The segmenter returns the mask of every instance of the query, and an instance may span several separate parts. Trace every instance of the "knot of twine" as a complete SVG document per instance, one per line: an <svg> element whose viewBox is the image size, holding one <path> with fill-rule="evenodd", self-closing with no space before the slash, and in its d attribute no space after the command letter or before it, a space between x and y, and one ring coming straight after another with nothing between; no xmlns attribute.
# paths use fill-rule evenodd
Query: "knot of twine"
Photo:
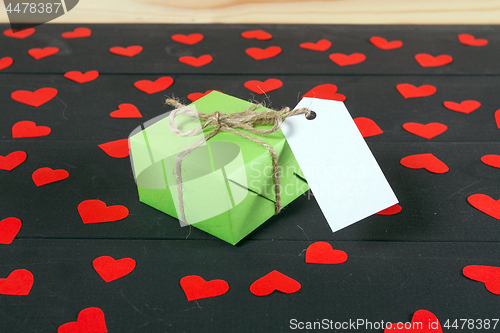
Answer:
<svg viewBox="0 0 500 333"><path fill-rule="evenodd" d="M261 104L256 104L241 112L228 114L218 111L211 114L204 113L193 110L173 99L167 99L166 103L177 108L169 114L169 125L172 132L178 136L194 136L202 133L204 129L210 125L213 125L213 130L204 136L203 138L189 146L178 155L176 161L176 176L179 207L179 219L183 222L187 224L184 210L181 166L183 158L202 144L220 132L229 132L254 142L266 148L271 154L273 170L273 179L276 198L275 207L275 215L281 211L281 194L278 161L274 148L265 142L235 129L238 128L246 130L252 133L261 135L273 133L280 129L281 124L286 118L296 115L303 114L307 117L311 116L311 111L306 108L302 108L291 110L287 106L279 111L271 110L267 110L256 112L253 111L260 107L265 107ZM179 115L183 115L200 121L201 125L188 131L183 131L178 128L174 118ZM255 125L274 125L269 129L255 129Z"/></svg>

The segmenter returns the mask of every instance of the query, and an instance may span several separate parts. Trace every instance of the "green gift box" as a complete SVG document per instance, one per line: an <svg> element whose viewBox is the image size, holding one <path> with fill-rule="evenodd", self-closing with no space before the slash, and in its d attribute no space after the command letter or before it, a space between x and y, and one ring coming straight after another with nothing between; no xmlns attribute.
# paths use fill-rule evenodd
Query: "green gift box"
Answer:
<svg viewBox="0 0 500 333"><path fill-rule="evenodd" d="M214 129L211 124L196 136L180 136L172 131L169 121L171 117L166 114L151 120L133 132L129 137L131 162L137 184L140 201L176 218L180 216L180 201L181 199L186 223L234 245L275 214L276 193L273 176L274 170L270 152L262 145L251 140L230 132L219 132L205 142L203 138ZM235 130L265 142L273 148L278 158L281 206L284 207L309 189L301 170L281 130L261 136L239 128ZM217 111L227 114L242 112L248 109L254 104L213 90L187 107L206 114L212 114ZM200 121L179 113L174 119L175 125L184 132L200 126ZM180 199L176 173L177 157L193 144L201 140L202 144L181 159L182 194ZM269 125L257 125L255 129L270 129ZM266 110L263 106L253 112Z"/></svg>

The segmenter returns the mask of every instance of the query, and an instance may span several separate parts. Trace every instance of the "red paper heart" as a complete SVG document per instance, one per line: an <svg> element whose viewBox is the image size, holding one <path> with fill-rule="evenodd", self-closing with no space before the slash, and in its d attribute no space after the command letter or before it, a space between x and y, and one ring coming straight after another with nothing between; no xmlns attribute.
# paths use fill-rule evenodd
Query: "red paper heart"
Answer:
<svg viewBox="0 0 500 333"><path fill-rule="evenodd" d="M410 122L403 124L403 128L407 131L413 134L423 137L427 139L431 139L436 136L441 134L447 130L447 126L443 124L439 123L430 123L425 125L423 124Z"/></svg>
<svg viewBox="0 0 500 333"><path fill-rule="evenodd" d="M332 44L331 43L330 41L325 39L321 39L315 43L309 42L301 43L300 46L301 48L310 50L319 51L325 51L330 48Z"/></svg>
<svg viewBox="0 0 500 333"><path fill-rule="evenodd" d="M65 170L62 169L56 170L46 167L37 170L32 174L32 178L37 187L63 180L69 177L69 173Z"/></svg>
<svg viewBox="0 0 500 333"><path fill-rule="evenodd" d="M396 332L417 333L442 333L442 329L438 319L434 314L426 310L418 310L413 315L411 323L405 323L401 322L397 323L392 323L384 329L384 333Z"/></svg>
<svg viewBox="0 0 500 333"><path fill-rule="evenodd" d="M107 333L108 331L106 326L104 314L101 309L97 308L87 308L79 312L79 314L76 322L71 322L61 325L58 329L57 333Z"/></svg>
<svg viewBox="0 0 500 333"><path fill-rule="evenodd" d="M477 265L470 265L463 268L463 275L470 279L484 283L487 290L496 295L500 295L500 267L489 266Z"/></svg>
<svg viewBox="0 0 500 333"><path fill-rule="evenodd" d="M78 205L78 211L84 224L97 223L112 222L124 219L129 215L129 211L126 207L121 205L107 206L103 201L99 200L85 200Z"/></svg>
<svg viewBox="0 0 500 333"><path fill-rule="evenodd" d="M499 128L500 130L500 109L499 109L495 111L494 115L497 126L497 128Z"/></svg>
<svg viewBox="0 0 500 333"><path fill-rule="evenodd" d="M84 83L92 81L98 78L100 76L99 75L98 71L94 70L90 71L85 72L87 73L83 73L79 71L71 71L64 74L64 77L70 80L74 81L78 83Z"/></svg>
<svg viewBox="0 0 500 333"><path fill-rule="evenodd" d="M395 40L390 42L385 39L385 38L377 36L374 36L370 38L370 42L375 46L383 50L390 50L394 49L401 48L403 45L402 41L398 40Z"/></svg>
<svg viewBox="0 0 500 333"><path fill-rule="evenodd" d="M34 281L34 277L30 271L23 269L19 269L10 273L8 277L4 279L0 279L0 295L13 295L24 296L28 295L32 287Z"/></svg>
<svg viewBox="0 0 500 333"><path fill-rule="evenodd" d="M332 100L340 101L344 101L347 99L344 95L336 93L337 89L338 89L336 85L330 84L322 84L324 85L319 85L315 87L302 96L302 98L305 97L325 99Z"/></svg>
<svg viewBox="0 0 500 333"><path fill-rule="evenodd" d="M307 248L305 258L305 263L322 264L338 264L346 262L349 256L343 251L339 250L334 250L330 244L326 242L319 241L312 244Z"/></svg>
<svg viewBox="0 0 500 333"><path fill-rule="evenodd" d="M116 110L110 113L111 118L141 118L142 116L139 110L132 104L127 103L123 103L118 106L118 110Z"/></svg>
<svg viewBox="0 0 500 333"><path fill-rule="evenodd" d="M459 34L458 37L459 40L462 44L470 46L475 46L479 47L484 46L488 44L488 40L484 39L476 39L473 35L467 34Z"/></svg>
<svg viewBox="0 0 500 333"><path fill-rule="evenodd" d="M202 34L198 33L193 33L188 35L180 34L176 34L171 37L172 40L176 42L185 44L189 45L193 45L201 41L204 37Z"/></svg>
<svg viewBox="0 0 500 333"><path fill-rule="evenodd" d="M481 161L485 164L493 167L500 168L500 155L484 155L481 159ZM1 169L1 165L0 167Z"/></svg>
<svg viewBox="0 0 500 333"><path fill-rule="evenodd" d="M32 57L37 60L53 55L59 52L59 48L55 47L47 47L43 48L34 48L29 50L28 53Z"/></svg>
<svg viewBox="0 0 500 333"><path fill-rule="evenodd" d="M227 282L223 280L218 279L218 280L205 281L202 277L195 275L185 276L180 280L180 284L186 296L188 301L219 296L225 294L229 290L229 286Z"/></svg>
<svg viewBox="0 0 500 333"><path fill-rule="evenodd" d="M154 81L146 80L141 80L134 83L134 86L138 89L146 93L151 94L156 93L160 91L162 91L168 88L173 84L174 80L170 77L161 77Z"/></svg>
<svg viewBox="0 0 500 333"><path fill-rule="evenodd" d="M208 90L204 93L197 92L188 94L187 97L189 100L193 102L208 94L213 91L219 91L217 90Z"/></svg>
<svg viewBox="0 0 500 333"><path fill-rule="evenodd" d="M91 29L84 27L81 27L77 28L72 31L70 31L62 33L62 38L68 39L83 38L90 37L91 35Z"/></svg>
<svg viewBox="0 0 500 333"><path fill-rule="evenodd" d="M500 200L495 200L487 195L483 194L475 194L468 197L467 200L473 207L490 216L496 219L500 219Z"/></svg>
<svg viewBox="0 0 500 333"><path fill-rule="evenodd" d="M383 132L377 124L372 120L368 118L364 117L358 117L353 119L358 129L363 137L364 138L365 138L377 135L384 133Z"/></svg>
<svg viewBox="0 0 500 333"><path fill-rule="evenodd" d="M35 33L35 29L33 28L29 28L16 32L15 33L12 29L8 29L3 32L3 33L5 36L19 39L23 39L32 35Z"/></svg>
<svg viewBox="0 0 500 333"><path fill-rule="evenodd" d="M268 92L273 91L281 87L284 84L278 79L270 78L263 82L261 81L256 80L252 80L245 82L244 86L251 91L256 93L260 95L260 94L264 94Z"/></svg>
<svg viewBox="0 0 500 333"><path fill-rule="evenodd" d="M396 87L399 92L405 99L419 97L424 97L429 96L434 94L437 90L434 86L430 85L423 85L419 87L414 86L410 84L404 83L400 84L399 83Z"/></svg>
<svg viewBox="0 0 500 333"><path fill-rule="evenodd" d="M93 266L96 271L106 283L113 281L122 277L130 273L135 269L136 265L136 261L130 258L125 258L116 260L109 256L103 256L96 258L93 262Z"/></svg>
<svg viewBox="0 0 500 333"><path fill-rule="evenodd" d="M37 126L34 122L30 121L21 121L13 125L12 130L12 134L13 138L24 138L37 137L46 136L51 133L51 129L46 126Z"/></svg>
<svg viewBox="0 0 500 333"><path fill-rule="evenodd" d="M415 55L415 60L423 67L437 67L446 65L452 62L453 58L449 55L439 55L435 57L429 54L422 53L420 54Z"/></svg>
<svg viewBox="0 0 500 333"><path fill-rule="evenodd" d="M0 156L0 170L12 171L10 170L12 170L21 164L26 160L27 156L26 152L20 151L16 151L4 156Z"/></svg>
<svg viewBox="0 0 500 333"><path fill-rule="evenodd" d="M183 56L179 58L179 62L195 67L200 67L212 62L213 59L211 55L206 54L201 56L197 58L192 56Z"/></svg>
<svg viewBox="0 0 500 333"><path fill-rule="evenodd" d="M396 204L383 210L375 214L378 215L382 215L386 216L389 215L393 215L397 214L402 211L402 207L398 204Z"/></svg>
<svg viewBox="0 0 500 333"><path fill-rule="evenodd" d="M300 290L301 286L297 281L275 270L253 282L250 288L251 293L257 296L264 296L268 295L272 293L276 290L285 293L289 294L294 293Z"/></svg>
<svg viewBox="0 0 500 333"><path fill-rule="evenodd" d="M4 219L0 221L0 244L11 244L17 235L20 230L22 226L22 221L19 219L14 217L10 217Z"/></svg>
<svg viewBox="0 0 500 333"><path fill-rule="evenodd" d="M117 140L105 143L104 143L97 146L102 149L105 153L112 157L117 158L124 158L129 156L129 144L128 139L119 139L121 140Z"/></svg>
<svg viewBox="0 0 500 333"><path fill-rule="evenodd" d="M405 157L400 160L401 165L411 169L421 169L423 168L430 172L434 173L439 174L445 173L449 171L449 169L445 163L444 163L432 154L428 153L426 154L420 154L412 155Z"/></svg>
<svg viewBox="0 0 500 333"><path fill-rule="evenodd" d="M466 100L459 103L458 103L450 101L446 101L443 103L445 107L449 109L450 110L468 114L474 111L481 106L481 103L477 101L473 100Z"/></svg>
<svg viewBox="0 0 500 333"><path fill-rule="evenodd" d="M360 53L355 53L348 55L340 53L334 53L329 56L330 60L340 66L345 66L357 64L362 62L366 60L366 56L364 54Z"/></svg>
<svg viewBox="0 0 500 333"><path fill-rule="evenodd" d="M273 36L269 33L265 31L258 29L260 30L254 30L246 31L241 33L241 36L246 39L268 40L272 39Z"/></svg>
<svg viewBox="0 0 500 333"><path fill-rule="evenodd" d="M38 107L53 99L58 93L58 89L47 87L41 88L33 92L24 90L15 91L11 94L11 98L18 102L32 106Z"/></svg>
<svg viewBox="0 0 500 333"><path fill-rule="evenodd" d="M0 59L0 70L2 70L9 67L13 64L13 59L10 57L4 57Z"/></svg>
<svg viewBox="0 0 500 333"><path fill-rule="evenodd" d="M274 57L278 55L282 52L281 48L277 46L270 46L269 48L263 49L255 47L245 49L246 54L256 60L261 60L270 58Z"/></svg>
<svg viewBox="0 0 500 333"><path fill-rule="evenodd" d="M123 47L115 46L117 47L110 47L109 51L114 54L129 57L133 57L142 52L143 48L142 46L134 45L133 46L129 46L125 48Z"/></svg>

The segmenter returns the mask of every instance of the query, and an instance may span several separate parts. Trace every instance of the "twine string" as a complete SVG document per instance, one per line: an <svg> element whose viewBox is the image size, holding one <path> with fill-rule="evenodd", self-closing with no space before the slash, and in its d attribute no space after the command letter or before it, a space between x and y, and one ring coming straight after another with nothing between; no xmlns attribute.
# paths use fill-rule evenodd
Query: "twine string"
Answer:
<svg viewBox="0 0 500 333"><path fill-rule="evenodd" d="M238 128L246 130L252 133L261 135L273 133L280 129L282 123L286 118L296 115L303 114L307 117L311 116L311 111L306 108L302 108L291 110L287 106L279 111L271 110L267 110L255 112L254 110L264 106L261 104L256 104L241 112L228 114L218 111L211 114L204 113L193 110L173 99L167 99L166 103L177 108L169 114L169 126L173 133L179 136L195 136L203 132L206 127L212 125L213 129L201 139L189 146L178 155L176 161L176 181L179 206L179 219L183 222L187 224L184 210L182 176L181 166L183 159L191 152L220 132L229 132L254 142L266 148L269 152L271 156L273 169L273 181L276 199L275 206L275 215L281 211L281 190L277 155L273 147L263 141L235 129ZM179 115L183 115L200 121L201 125L188 131L184 131L180 130L175 122L175 118ZM254 127L258 125L274 125L269 129L258 129Z"/></svg>

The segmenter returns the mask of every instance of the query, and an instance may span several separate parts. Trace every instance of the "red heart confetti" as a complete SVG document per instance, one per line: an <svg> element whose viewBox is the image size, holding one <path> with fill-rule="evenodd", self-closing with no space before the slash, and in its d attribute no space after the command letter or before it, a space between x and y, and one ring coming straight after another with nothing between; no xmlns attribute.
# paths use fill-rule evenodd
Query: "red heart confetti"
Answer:
<svg viewBox="0 0 500 333"><path fill-rule="evenodd" d="M51 168L45 167L36 170L32 175L32 178L36 186L38 187L63 180L69 177L69 173L65 170L61 169L57 170L52 170Z"/></svg>
<svg viewBox="0 0 500 333"><path fill-rule="evenodd" d="M111 118L141 118L142 116L140 112L137 108L137 107L132 104L127 103L123 103L118 106L118 110L116 110L110 113Z"/></svg>
<svg viewBox="0 0 500 333"><path fill-rule="evenodd" d="M453 58L449 55L444 55L446 54L435 56L435 57L429 54L422 53L420 54L415 55L415 60L423 67L437 67L446 65L452 62Z"/></svg>
<svg viewBox="0 0 500 333"><path fill-rule="evenodd" d="M154 81L146 80L141 80L134 83L134 86L138 89L148 94L151 94L159 92L165 90L171 86L173 84L174 80L170 77L161 77Z"/></svg>
<svg viewBox="0 0 500 333"><path fill-rule="evenodd" d="M403 128L407 131L413 134L423 137L427 139L431 139L436 136L441 134L447 130L447 126L443 124L439 123L430 123L425 125L423 124L410 122L403 124Z"/></svg>
<svg viewBox="0 0 500 333"><path fill-rule="evenodd" d="M338 264L346 262L349 256L343 251L339 250L334 250L330 244L326 242L319 241L312 244L307 248L305 258L305 263L320 264Z"/></svg>
<svg viewBox="0 0 500 333"><path fill-rule="evenodd" d="M142 52L143 48L142 46L136 45L131 45L133 46L123 47L118 47L120 46L112 47L108 50L114 54L129 57L133 57Z"/></svg>
<svg viewBox="0 0 500 333"><path fill-rule="evenodd" d="M497 128L499 128L500 130L500 109L499 109L495 111L494 115L497 126Z"/></svg>
<svg viewBox="0 0 500 333"><path fill-rule="evenodd" d="M90 37L91 35L91 29L84 27L81 27L77 28L72 31L70 31L62 33L62 38L69 39L83 38Z"/></svg>
<svg viewBox="0 0 500 333"><path fill-rule="evenodd" d="M321 39L315 43L309 42L302 43L298 46L300 46L300 48L317 51L325 51L330 48L332 44L329 40L323 39Z"/></svg>
<svg viewBox="0 0 500 333"><path fill-rule="evenodd" d="M93 260L93 266L96 271L100 276L106 283L113 281L131 273L135 269L136 265L136 261L130 258L125 258L116 260L109 256L102 256Z"/></svg>
<svg viewBox="0 0 500 333"><path fill-rule="evenodd" d="M467 34L460 34L459 33L458 38L460 42L461 43L468 46L474 46L479 47L484 46L488 44L488 40L484 39L476 39L473 35Z"/></svg>
<svg viewBox="0 0 500 333"><path fill-rule="evenodd" d="M27 270L23 269L19 269L10 273L8 277L4 279L0 279L0 295L8 295L27 296L30 292L34 282L34 278L31 272Z"/></svg>
<svg viewBox="0 0 500 333"><path fill-rule="evenodd" d="M35 122L29 121L21 121L13 125L12 130L12 134L13 138L26 138L46 136L51 133L51 129L46 126L37 126Z"/></svg>
<svg viewBox="0 0 500 333"><path fill-rule="evenodd" d="M80 312L76 322L71 322L61 325L58 329L57 333L107 333L108 331L106 326L104 314L101 309L93 307L95 308L87 308L81 311Z"/></svg>
<svg viewBox="0 0 500 333"><path fill-rule="evenodd" d="M102 149L105 153L112 157L117 158L124 158L129 156L129 144L128 139L119 139L121 140L117 140L105 143L104 143L97 146Z"/></svg>
<svg viewBox="0 0 500 333"><path fill-rule="evenodd" d="M260 30L254 30L246 31L241 33L241 36L246 39L268 40L272 39L273 36L269 33L265 31L258 29Z"/></svg>
<svg viewBox="0 0 500 333"><path fill-rule="evenodd" d="M171 37L172 40L176 42L189 45L193 45L203 40L204 36L202 34L198 33L193 33L188 35L180 34L176 34Z"/></svg>
<svg viewBox="0 0 500 333"><path fill-rule="evenodd" d="M35 29L33 28L29 28L19 31L15 32L11 29L8 29L3 32L3 33L5 36L19 39L23 39L32 35L35 33Z"/></svg>
<svg viewBox="0 0 500 333"><path fill-rule="evenodd" d="M463 268L463 275L470 279L484 283L485 286L488 291L496 295L500 295L500 267L489 266L477 265L470 265Z"/></svg>
<svg viewBox="0 0 500 333"><path fill-rule="evenodd" d="M78 205L78 211L82 220L84 224L99 223L112 222L124 219L129 215L129 211L126 207L121 205L107 206L103 201L99 200L85 200Z"/></svg>
<svg viewBox="0 0 500 333"><path fill-rule="evenodd" d="M246 54L253 58L253 59L258 60L268 59L274 57L278 55L282 52L281 48L277 46L270 46L269 48L263 49L255 47L245 49Z"/></svg>
<svg viewBox="0 0 500 333"><path fill-rule="evenodd" d="M398 204L396 204L383 210L375 214L378 215L383 215L385 216L390 215L394 215L399 213L402 211L402 207Z"/></svg>
<svg viewBox="0 0 500 333"><path fill-rule="evenodd" d="M474 111L481 106L481 103L477 101L473 100L466 100L459 103L458 103L450 101L445 101L443 104L447 109L463 113L468 114Z"/></svg>
<svg viewBox="0 0 500 333"><path fill-rule="evenodd" d="M260 95L260 94L264 94L268 92L273 91L278 89L283 85L282 81L278 79L270 78L263 82L262 81L254 80L250 80L246 82L245 82L244 86L251 91L256 93Z"/></svg>
<svg viewBox="0 0 500 333"><path fill-rule="evenodd" d="M496 168L500 168L500 155L483 155L485 156L481 157L481 161L485 164ZM0 164L0 168L1 170L1 166Z"/></svg>
<svg viewBox="0 0 500 333"><path fill-rule="evenodd" d="M205 298L216 297L225 294L229 290L229 286L227 282L223 280L218 279L218 280L205 281L202 277L195 275L185 276L180 280L180 284L186 296L188 301L191 301Z"/></svg>
<svg viewBox="0 0 500 333"><path fill-rule="evenodd" d="M15 91L11 94L11 98L16 101L25 104L35 107L38 107L53 99L58 93L58 89L47 87L41 88L33 92L24 90Z"/></svg>
<svg viewBox="0 0 500 333"><path fill-rule="evenodd" d="M390 50L394 49L401 48L403 45L402 41L398 40L390 41L390 42L385 39L385 38L377 36L374 36L370 38L370 42L375 46L380 49L385 50Z"/></svg>
<svg viewBox="0 0 500 333"><path fill-rule="evenodd" d="M4 57L0 59L0 70L2 70L9 67L13 64L13 59L10 57Z"/></svg>
<svg viewBox="0 0 500 333"><path fill-rule="evenodd" d="M420 97L424 97L432 95L437 91L436 87L435 87L431 85L423 85L419 87L417 87L413 85L405 83L401 83L403 84L398 84L396 87L399 92L405 99L412 98Z"/></svg>
<svg viewBox="0 0 500 333"><path fill-rule="evenodd" d="M475 194L468 197L467 200L473 207L490 216L496 219L500 219L500 200L495 200L487 195L483 194Z"/></svg>
<svg viewBox="0 0 500 333"><path fill-rule="evenodd" d="M15 168L21 164L27 159L27 155L25 152L21 151L16 151L4 156L0 156L0 170L12 171Z"/></svg>
<svg viewBox="0 0 500 333"><path fill-rule="evenodd" d="M213 91L219 91L217 90L208 90L204 93L197 92L188 94L187 97L189 100L193 102L208 94Z"/></svg>
<svg viewBox="0 0 500 333"><path fill-rule="evenodd" d="M305 97L325 99L332 100L340 101L344 101L347 99L344 95L336 93L337 89L338 89L336 85L330 84L323 84L315 87L302 96L302 98Z"/></svg>
<svg viewBox="0 0 500 333"><path fill-rule="evenodd" d="M83 73L79 71L71 71L64 74L64 77L68 79L76 82L81 84L82 83L86 83L94 80L98 78L99 74L97 70L92 70L90 71L85 72L87 73Z"/></svg>
<svg viewBox="0 0 500 333"><path fill-rule="evenodd" d="M0 244L11 244L17 235L20 230L22 226L22 221L19 219L14 217L10 217L4 219L0 221Z"/></svg>
<svg viewBox="0 0 500 333"><path fill-rule="evenodd" d="M401 322L397 323L392 323L384 328L384 333L396 332L417 333L442 333L442 329L438 319L434 314L426 310L418 310L413 315L411 323L405 323Z"/></svg>
<svg viewBox="0 0 500 333"><path fill-rule="evenodd" d="M366 56L364 54L360 53L355 53L348 55L340 53L334 53L329 56L330 60L340 66L345 66L358 64L365 61L366 60Z"/></svg>
<svg viewBox="0 0 500 333"><path fill-rule="evenodd" d="M448 172L449 170L448 166L432 154L428 153L426 154L420 154L412 155L405 157L400 160L401 165L411 169L425 169L430 172L440 174Z"/></svg>
<svg viewBox="0 0 500 333"><path fill-rule="evenodd" d="M301 289L301 285L295 280L275 270L260 278L251 284L250 289L251 293L257 296L266 296L272 293L277 290L278 291L289 294L297 292Z"/></svg>
<svg viewBox="0 0 500 333"><path fill-rule="evenodd" d="M368 118L364 117L358 117L353 119L358 129L363 137L364 138L365 138L378 135L383 133L383 132L377 124L372 120Z"/></svg>
<svg viewBox="0 0 500 333"><path fill-rule="evenodd" d="M29 50L28 53L30 56L37 60L53 55L59 52L59 48L55 47L47 47L43 48L34 48Z"/></svg>
<svg viewBox="0 0 500 333"><path fill-rule="evenodd" d="M199 57L187 56L183 56L179 58L179 62L195 67L200 67L212 62L213 59L211 55L206 54Z"/></svg>

